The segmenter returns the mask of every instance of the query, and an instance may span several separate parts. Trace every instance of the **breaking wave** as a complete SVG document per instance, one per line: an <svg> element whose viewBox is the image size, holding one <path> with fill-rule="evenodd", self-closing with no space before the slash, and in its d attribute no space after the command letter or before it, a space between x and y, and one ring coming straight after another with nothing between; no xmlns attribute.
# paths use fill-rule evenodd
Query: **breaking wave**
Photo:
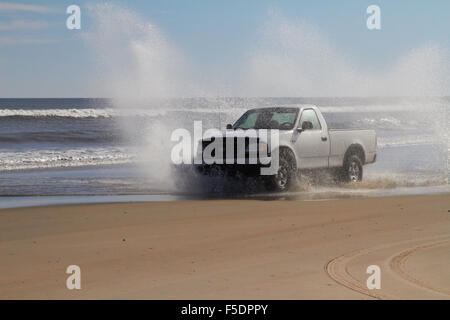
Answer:
<svg viewBox="0 0 450 320"><path fill-rule="evenodd" d="M65 150L37 150L6 152L0 152L0 171L5 171L31 169L69 167L117 164L129 163L136 159L134 155L124 148L116 147L111 147L107 148L81 148Z"/></svg>
<svg viewBox="0 0 450 320"><path fill-rule="evenodd" d="M126 112L123 110L109 108L101 109L103 108L91 109L0 109L0 117L55 117L78 118L108 118L120 116L150 116L161 115L165 113L165 111L152 109L153 110L143 109L127 110Z"/></svg>

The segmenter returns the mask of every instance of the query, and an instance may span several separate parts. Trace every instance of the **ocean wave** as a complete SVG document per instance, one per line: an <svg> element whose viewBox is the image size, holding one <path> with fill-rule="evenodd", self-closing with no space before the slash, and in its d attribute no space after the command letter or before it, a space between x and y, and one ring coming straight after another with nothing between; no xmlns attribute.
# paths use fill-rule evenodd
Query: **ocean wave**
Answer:
<svg viewBox="0 0 450 320"><path fill-rule="evenodd" d="M434 100L433 99L429 100L405 103L381 104L372 104L350 105L319 105L322 112L341 113L369 113L374 112L378 113L403 112L419 112L423 110L431 111L432 110L438 110L448 108L449 105L448 102L441 100Z"/></svg>
<svg viewBox="0 0 450 320"><path fill-rule="evenodd" d="M415 129L423 125L418 119L400 119L396 117L387 116L383 117L375 118L375 117L359 119L355 121L355 125L359 127L365 128L369 128L387 130L398 130Z"/></svg>
<svg viewBox="0 0 450 320"><path fill-rule="evenodd" d="M171 112L183 112L207 114L225 113L237 117L249 109L258 107L269 106L275 106L278 104L246 105L221 104L212 100L210 105L188 106L155 106L149 107L109 108L52 108L24 109L13 107L6 107L0 108L0 117L57 117L80 118L108 118L122 116L152 116L165 115ZM404 112L416 112L420 106L410 105L372 105L350 106L341 105L343 106L319 106L322 112L335 114L346 113L381 113ZM438 110L445 105L439 104L429 104L425 106L427 111ZM380 120L382 121L392 121L389 117ZM299 106L303 104L292 104L292 106Z"/></svg>
<svg viewBox="0 0 450 320"><path fill-rule="evenodd" d="M0 117L52 117L77 118L107 118L123 116L156 116L165 114L168 110L158 109L123 109L101 108L83 108L81 109L0 109Z"/></svg>
<svg viewBox="0 0 450 320"><path fill-rule="evenodd" d="M81 130L53 131L41 132L37 131L35 132L3 133L0 134L0 143L16 144L21 143L65 143L63 144L72 143L103 143L118 142L125 141L120 132L108 131L107 128L103 130Z"/></svg>
<svg viewBox="0 0 450 320"><path fill-rule="evenodd" d="M60 117L83 118L98 118L100 117L107 118L111 117L115 115L115 110L111 109L103 109L98 109L0 109L0 117Z"/></svg>
<svg viewBox="0 0 450 320"><path fill-rule="evenodd" d="M414 136L405 136L383 137L378 137L378 147L382 148L395 147L411 146L420 145L446 145L447 141L443 138L435 135L423 136L418 135Z"/></svg>
<svg viewBox="0 0 450 320"><path fill-rule="evenodd" d="M110 147L106 148L81 148L65 150L40 150L18 151L10 152L8 151L0 153L0 171L5 171L31 169L46 168L71 167L97 165L120 164L133 162L135 159L135 155L125 148L115 147Z"/></svg>

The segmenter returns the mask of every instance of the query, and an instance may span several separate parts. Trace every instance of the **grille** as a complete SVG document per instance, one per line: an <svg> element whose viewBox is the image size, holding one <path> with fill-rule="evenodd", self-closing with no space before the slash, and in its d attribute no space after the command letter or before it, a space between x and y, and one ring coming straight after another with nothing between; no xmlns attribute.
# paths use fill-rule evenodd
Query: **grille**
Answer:
<svg viewBox="0 0 450 320"><path fill-rule="evenodd" d="M214 142L217 138L222 140L222 158L221 156L222 163L225 163L226 158L227 160L233 159L233 163L237 165L238 151L238 144L244 142L244 154L240 153L238 158L245 158L245 164L250 164L250 158L255 159L259 162L258 152L259 144L259 138L241 137L219 138L212 137L210 141L204 140L202 142L202 155L203 163L208 158L209 154L205 154L204 152L207 146ZM214 158L216 157L216 153L217 147L211 153L211 157ZM231 155L231 151L226 148L231 146L233 147L232 158ZM250 147L251 143L253 144L251 149ZM227 156L227 153L230 153L230 156Z"/></svg>

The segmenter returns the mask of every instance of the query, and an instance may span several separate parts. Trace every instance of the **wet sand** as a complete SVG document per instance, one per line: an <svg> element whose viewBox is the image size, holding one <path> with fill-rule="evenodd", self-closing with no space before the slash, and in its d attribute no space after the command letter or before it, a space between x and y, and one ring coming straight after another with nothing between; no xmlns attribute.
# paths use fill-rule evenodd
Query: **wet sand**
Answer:
<svg viewBox="0 0 450 320"><path fill-rule="evenodd" d="M33 299L132 298L155 299L414 299L450 299L450 193L438 195L422 195L373 198L309 201L215 200L164 202L72 205L6 209L0 210L0 299L26 298ZM81 269L81 290L67 290L66 285L66 267L77 264ZM368 265L378 265L381 270L381 289L369 290L366 285Z"/></svg>

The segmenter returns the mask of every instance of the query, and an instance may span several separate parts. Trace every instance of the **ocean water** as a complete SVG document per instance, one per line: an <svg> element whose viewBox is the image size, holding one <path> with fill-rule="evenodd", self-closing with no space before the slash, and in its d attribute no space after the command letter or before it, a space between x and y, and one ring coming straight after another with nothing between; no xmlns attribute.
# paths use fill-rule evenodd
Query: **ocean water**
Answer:
<svg viewBox="0 0 450 320"><path fill-rule="evenodd" d="M177 128L193 129L193 121L202 119L204 131L208 128L222 128L234 121L246 110L252 107L300 103L315 104L320 107L331 128L375 128L378 138L378 158L376 163L365 167L365 183L360 188L392 188L435 185L444 185L448 183L450 98L210 98L193 98L148 102L137 107L131 102L127 104L122 102L119 107L109 99L0 99L0 196L75 195L170 194L188 193L192 190L180 188L172 181L170 175L164 174L160 166L168 167L168 157L159 154L171 149L170 133ZM314 186L308 191L321 189L320 184Z"/></svg>

